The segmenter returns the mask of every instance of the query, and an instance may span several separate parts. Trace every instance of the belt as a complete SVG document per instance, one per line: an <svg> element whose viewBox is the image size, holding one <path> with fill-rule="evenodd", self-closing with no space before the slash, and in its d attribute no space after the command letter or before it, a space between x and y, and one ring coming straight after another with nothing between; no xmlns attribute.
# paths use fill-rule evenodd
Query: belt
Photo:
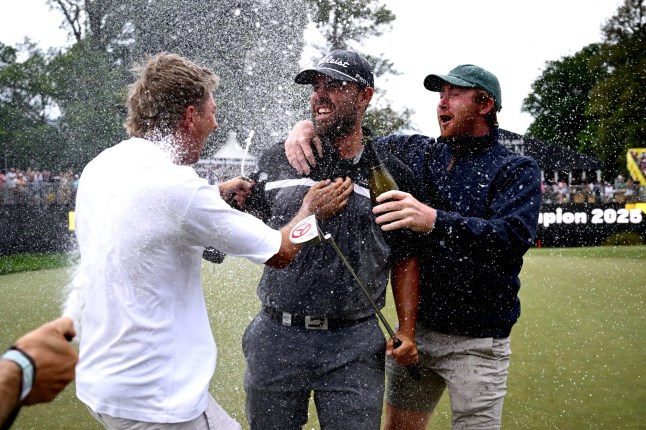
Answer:
<svg viewBox="0 0 646 430"><path fill-rule="evenodd" d="M327 330L352 326L375 318L374 314L354 320L344 319L334 319L318 316L298 315L290 313L271 307L263 306L262 311L273 319L279 322L284 326L301 327L312 330Z"/></svg>

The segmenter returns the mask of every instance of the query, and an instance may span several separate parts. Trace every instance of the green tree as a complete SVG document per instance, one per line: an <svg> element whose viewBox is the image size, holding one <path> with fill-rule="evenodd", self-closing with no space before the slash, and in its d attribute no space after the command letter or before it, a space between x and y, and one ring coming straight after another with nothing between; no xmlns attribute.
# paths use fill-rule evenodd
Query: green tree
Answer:
<svg viewBox="0 0 646 430"><path fill-rule="evenodd" d="M358 42L368 37L381 36L396 18L394 14L377 0L362 0L358 1L338 0L308 0L314 9L312 21L325 37L330 49L346 49L351 41Z"/></svg>
<svg viewBox="0 0 646 430"><path fill-rule="evenodd" d="M607 75L607 70L605 66L592 61L599 54L600 46L596 44L592 44L573 55L564 57L560 60L547 62L546 67L539 78L532 85L532 92L523 101L522 110L531 114L535 118L528 130L528 134L536 138L579 151L584 150L580 139L580 135L586 127L590 119L585 114L585 109L589 101L589 94L594 85Z"/></svg>
<svg viewBox="0 0 646 430"><path fill-rule="evenodd" d="M351 49L361 53L361 42L368 38L381 36L390 29L396 16L379 0L308 0L313 9L311 20L323 36L326 42L325 46L315 46L321 55L333 49ZM375 88L375 97L366 114L365 122L371 129L375 135L390 134L398 130L411 127L411 116L413 112L408 108L399 113L391 107L391 103L384 91ZM398 74L392 62L386 58L362 54L372 66L374 74L378 77L389 74Z"/></svg>
<svg viewBox="0 0 646 430"><path fill-rule="evenodd" d="M388 135L397 131L410 128L410 122L411 110L406 108L401 112L394 111L390 105L386 106L386 107L374 109L368 111L364 120L364 125L370 129L375 137L376 136Z"/></svg>
<svg viewBox="0 0 646 430"><path fill-rule="evenodd" d="M208 145L216 147L224 142L229 131L234 131L243 136L253 129L257 138L253 150L258 150L266 143L275 140L277 135L283 134L295 120L295 95L293 77L298 72L298 61L303 44L303 31L307 21L305 10L296 1L274 2L258 2L254 0L220 0L214 3L195 0L176 1L74 0L50 0L50 4L63 11L66 24L78 41L91 38L93 47L114 68L128 68L146 55L164 51L180 54L214 70L221 78L221 84L217 94L219 131L213 134Z"/></svg>
<svg viewBox="0 0 646 430"><path fill-rule="evenodd" d="M587 118L596 120L589 122L584 136L585 144L591 147L595 155L606 162L606 174L614 176L625 171L627 149L633 147L643 147L646 140L646 66L646 3L642 0L625 0L616 13L603 27L604 43L596 60L601 66L609 70L608 76L598 82L590 91L590 100L585 111Z"/></svg>
<svg viewBox="0 0 646 430"><path fill-rule="evenodd" d="M533 115L535 120L529 127L529 135L592 154L604 162L604 175L608 180L620 173L625 173L626 153L629 147L642 147L646 138L646 39L646 3L642 0L625 0L616 13L602 27L604 37L601 44L587 46L574 55L555 62L549 62L545 71L532 86L533 92L524 100L523 109Z"/></svg>
<svg viewBox="0 0 646 430"><path fill-rule="evenodd" d="M125 136L122 124L125 118L124 110L125 88L130 78L127 68L130 62L131 30L128 23L135 2L124 0L48 0L49 6L62 13L62 24L76 43L69 49L52 60L51 68L56 91L56 97L61 113L58 123L60 133L64 140L64 146L58 154L61 162L78 171L102 150L113 145Z"/></svg>
<svg viewBox="0 0 646 430"><path fill-rule="evenodd" d="M66 162L67 166L77 171L81 170L86 164L100 152L126 137L122 124L126 118L124 108L126 71L122 68L113 66L106 54L93 48L91 39L83 39L67 51L53 59L50 66L52 79L55 84L55 94L61 113L58 123L59 131L64 140L64 144L58 156Z"/></svg>
<svg viewBox="0 0 646 430"><path fill-rule="evenodd" d="M16 48L0 43L0 152L3 157L3 169L12 166L23 168L53 168L56 164L55 160L60 149L62 141L52 116L58 107L54 98L54 85L50 75L49 62L50 54L43 53L32 43L28 41ZM18 61L19 56L26 59Z"/></svg>
<svg viewBox="0 0 646 430"><path fill-rule="evenodd" d="M124 137L123 131L125 88L132 78L128 69L147 55L162 51L175 52L213 69L221 76L221 85L217 93L219 130L207 145L214 149L224 142L229 131L236 131L242 140L251 130L255 131L254 145L250 151L256 152L285 135L290 126L306 113L306 89L293 84L304 42L303 33L308 21L308 9L296 1L221 0L217 2L153 0L47 0L50 6L61 13L62 24L75 42L73 47L47 62L47 71L51 84L52 103L60 114L53 119L46 116L40 117L44 124L54 129L51 155L62 165L66 163L78 170L100 151ZM388 10L373 0L358 2L312 2L320 7L335 7L334 15L340 19L333 32L341 40L360 42L363 37L379 35L395 17ZM374 123L393 127L407 124L409 112L399 114L388 108L379 113ZM392 71L392 64L385 60L372 59L377 74Z"/></svg>
<svg viewBox="0 0 646 430"><path fill-rule="evenodd" d="M60 11L63 16L62 26L68 29L71 35L77 43L91 36L91 43L96 51L112 53L115 59L124 54L123 45L127 45L130 33L128 23L129 18L133 17L133 11L138 2L126 0L47 0L50 8Z"/></svg>

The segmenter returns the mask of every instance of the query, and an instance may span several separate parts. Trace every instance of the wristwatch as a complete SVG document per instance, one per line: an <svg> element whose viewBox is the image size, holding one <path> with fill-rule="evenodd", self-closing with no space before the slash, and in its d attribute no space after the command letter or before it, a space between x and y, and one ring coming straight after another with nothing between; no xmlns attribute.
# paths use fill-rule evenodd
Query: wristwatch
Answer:
<svg viewBox="0 0 646 430"><path fill-rule="evenodd" d="M32 358L25 352L15 346L11 346L2 356L2 359L13 361L22 369L22 378L20 400L21 402L28 396L32 389L36 374L36 367Z"/></svg>

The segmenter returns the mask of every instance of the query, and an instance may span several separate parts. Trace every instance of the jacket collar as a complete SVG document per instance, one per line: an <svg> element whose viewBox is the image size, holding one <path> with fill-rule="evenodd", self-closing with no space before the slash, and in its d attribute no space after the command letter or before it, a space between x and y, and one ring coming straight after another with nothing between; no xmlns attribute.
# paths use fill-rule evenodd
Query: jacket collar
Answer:
<svg viewBox="0 0 646 430"><path fill-rule="evenodd" d="M437 141L441 144L447 145L456 156L467 156L472 154L476 154L484 152L488 150L498 142L499 130L496 126L489 134L480 137L466 136L447 138L439 137Z"/></svg>

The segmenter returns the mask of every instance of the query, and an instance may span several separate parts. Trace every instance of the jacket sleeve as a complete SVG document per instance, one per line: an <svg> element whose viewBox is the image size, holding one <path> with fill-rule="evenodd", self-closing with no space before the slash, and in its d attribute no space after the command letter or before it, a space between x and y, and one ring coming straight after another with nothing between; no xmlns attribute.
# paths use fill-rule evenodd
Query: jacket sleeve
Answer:
<svg viewBox="0 0 646 430"><path fill-rule="evenodd" d="M527 157L514 157L505 167L500 170L494 182L486 213L483 218L461 216L459 213L438 210L434 229L426 236L432 240L443 241L446 247L451 249L454 253L485 265L498 264L506 259L510 262L523 255L535 240L541 199L540 182L540 171L535 160Z"/></svg>
<svg viewBox="0 0 646 430"><path fill-rule="evenodd" d="M431 150L431 147L436 143L434 138L421 135L405 135L395 134L389 136L379 137L374 140L375 145L389 152L402 160L409 160L412 153L425 153Z"/></svg>

